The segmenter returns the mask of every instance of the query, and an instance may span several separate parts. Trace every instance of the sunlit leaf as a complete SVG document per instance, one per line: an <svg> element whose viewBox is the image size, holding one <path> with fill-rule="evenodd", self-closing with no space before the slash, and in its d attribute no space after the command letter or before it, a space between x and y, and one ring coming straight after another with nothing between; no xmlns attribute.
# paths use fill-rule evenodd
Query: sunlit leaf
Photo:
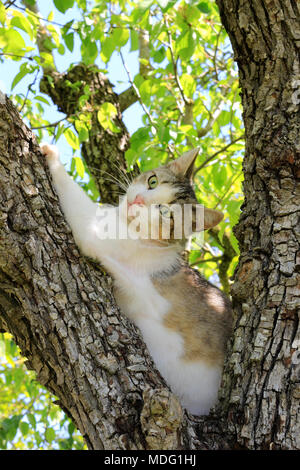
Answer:
<svg viewBox="0 0 300 470"><path fill-rule="evenodd" d="M117 110L115 106L111 103L107 102L101 105L97 114L98 120L104 129L109 129L113 132L120 132L120 129L117 127L113 121L117 114Z"/></svg>
<svg viewBox="0 0 300 470"><path fill-rule="evenodd" d="M74 160L75 160L75 164L76 170L79 176L82 178L84 177L84 171L85 173L84 166L84 165L81 158L77 157L75 157Z"/></svg>
<svg viewBox="0 0 300 470"><path fill-rule="evenodd" d="M79 140L78 138L70 128L65 130L64 135L68 143L74 150L78 150L80 147Z"/></svg>
<svg viewBox="0 0 300 470"><path fill-rule="evenodd" d="M32 25L24 15L20 14L20 15L13 17L11 21L11 25L15 26L24 31L29 35L32 40L34 36L34 30Z"/></svg>
<svg viewBox="0 0 300 470"><path fill-rule="evenodd" d="M0 22L3 26L5 24L6 16L6 10L2 2L0 4Z"/></svg>
<svg viewBox="0 0 300 470"><path fill-rule="evenodd" d="M74 0L53 0L54 3L56 7L60 12L64 13L70 8L74 5Z"/></svg>

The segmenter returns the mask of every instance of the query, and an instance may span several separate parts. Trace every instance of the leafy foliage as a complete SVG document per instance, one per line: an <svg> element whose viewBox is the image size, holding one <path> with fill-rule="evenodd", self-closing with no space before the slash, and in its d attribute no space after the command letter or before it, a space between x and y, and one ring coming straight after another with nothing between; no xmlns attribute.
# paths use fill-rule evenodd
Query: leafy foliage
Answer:
<svg viewBox="0 0 300 470"><path fill-rule="evenodd" d="M49 97L38 90L39 78L49 70L53 70L60 58L64 58L65 70L75 62L94 65L106 73L117 54L129 80L125 85L134 87L140 106L143 124L131 134L131 148L125 153L128 165L138 164L142 172L172 160L190 147L197 146L201 148L195 167L194 179L196 195L203 204L221 210L225 216L218 228L205 234L205 244L199 249L194 243L189 262L195 267L199 267L206 277L213 277L227 291L237 261L239 250L232 229L238 220L242 198L243 124L241 114L238 79L228 38L221 24L215 1L122 0L115 1L53 0L52 8L42 26L42 39L38 39L40 15L34 7L37 3L33 0L18 1L8 9L0 3L0 60L21 64L11 84L12 98L23 116L41 139L49 137L62 146L67 142L73 153L69 171L95 201L99 195L80 154L80 144L88 140L92 117L85 106L90 97L90 90L86 86L79 101L76 115L61 117L54 122L49 117L53 106ZM2 447L61 447L67 443L74 447L82 445L61 413L51 402L49 395L35 382L32 373L26 374L22 359L18 359L10 338L3 336L0 344L6 358L1 370L0 441ZM102 126L118 134L119 130L113 121L117 109L111 103L104 103L98 113L98 120ZM139 65L139 71L133 75L127 64L128 53L134 55ZM219 279L215 274L220 267L220 274L225 259L231 261ZM67 425L67 438L59 438ZM69 87L80 87L80 83L69 83ZM22 85L29 78L30 83L21 89ZM62 419L61 426L56 424L58 419Z"/></svg>
<svg viewBox="0 0 300 470"><path fill-rule="evenodd" d="M84 444L82 438L75 429L74 425L54 403L54 399L35 379L34 373L27 370L24 364L25 359L20 357L19 350L8 333L0 334L0 355L1 359L0 368L0 449L84 449Z"/></svg>

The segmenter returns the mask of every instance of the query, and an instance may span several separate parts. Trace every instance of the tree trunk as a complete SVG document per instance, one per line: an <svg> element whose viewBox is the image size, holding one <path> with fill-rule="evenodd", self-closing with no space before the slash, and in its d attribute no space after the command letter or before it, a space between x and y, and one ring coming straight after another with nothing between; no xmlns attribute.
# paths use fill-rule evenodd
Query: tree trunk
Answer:
<svg viewBox="0 0 300 470"><path fill-rule="evenodd" d="M300 173L300 69L299 58L300 36L300 5L293 0L254 0L248 1L218 0L222 21L230 37L239 70L246 138L246 149L244 161L244 188L245 198L239 223L235 230L240 246L241 254L232 292L236 317L235 332L231 354L228 360L224 379L222 412L228 419L228 433L234 435L240 445L253 449L300 449L300 415L299 410L300 388L300 340L299 323L300 289L300 250L299 243L300 187L299 183Z"/></svg>

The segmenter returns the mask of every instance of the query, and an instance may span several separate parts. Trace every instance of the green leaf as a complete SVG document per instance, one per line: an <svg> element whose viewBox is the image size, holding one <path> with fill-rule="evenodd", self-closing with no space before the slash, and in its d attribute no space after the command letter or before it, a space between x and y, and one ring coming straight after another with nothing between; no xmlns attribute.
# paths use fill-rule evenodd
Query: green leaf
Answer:
<svg viewBox="0 0 300 470"><path fill-rule="evenodd" d="M224 110L223 109L218 118L218 123L220 127L224 126L230 123L231 113L228 111Z"/></svg>
<svg viewBox="0 0 300 470"><path fill-rule="evenodd" d="M240 253L239 246L239 244L233 232L231 232L230 235L230 240L231 244L238 255Z"/></svg>
<svg viewBox="0 0 300 470"><path fill-rule="evenodd" d="M112 103L106 102L101 105L97 114L98 120L101 125L104 129L109 129L113 132L120 132L120 129L116 126L112 120L116 117L117 113L117 109L116 108Z"/></svg>
<svg viewBox="0 0 300 470"><path fill-rule="evenodd" d="M68 143L74 150L78 150L80 147L79 141L78 137L74 134L72 130L68 128L68 129L65 130L64 135Z"/></svg>
<svg viewBox="0 0 300 470"><path fill-rule="evenodd" d="M87 37L86 39L82 41L81 48L81 53L83 61L86 65L90 65L94 63L98 55L98 50L97 46L95 42L91 41L90 37Z"/></svg>
<svg viewBox="0 0 300 470"><path fill-rule="evenodd" d="M137 151L146 144L146 143L149 139L149 131L146 127L142 127L137 130L137 131L133 133L130 140L131 148Z"/></svg>
<svg viewBox="0 0 300 470"><path fill-rule="evenodd" d="M130 51L135 51L139 49L139 36L136 30L132 29L130 32L130 38L131 46Z"/></svg>
<svg viewBox="0 0 300 470"><path fill-rule="evenodd" d="M79 8L83 9L85 11L87 7L87 3L86 0L76 0L77 3Z"/></svg>
<svg viewBox="0 0 300 470"><path fill-rule="evenodd" d="M213 180L215 187L219 190L223 187L226 182L227 184L227 173L226 169L223 165L221 166L218 164L217 164L213 166L213 173L212 171Z"/></svg>
<svg viewBox="0 0 300 470"><path fill-rule="evenodd" d="M40 63L43 64L44 67L48 67L52 69L55 69L55 65L54 63L53 56L51 53L45 52L41 52L40 55L40 59L41 57ZM38 63L38 60L37 61Z"/></svg>
<svg viewBox="0 0 300 470"><path fill-rule="evenodd" d="M69 8L73 7L74 3L74 0L53 0L56 7L60 12L65 13Z"/></svg>
<svg viewBox="0 0 300 470"><path fill-rule="evenodd" d="M202 13L206 13L207 14L211 13L211 10L207 2L202 2L198 4L197 7Z"/></svg>
<svg viewBox="0 0 300 470"><path fill-rule="evenodd" d="M125 154L125 158L129 168L131 168L134 164L139 156L132 148L131 148L127 150Z"/></svg>
<svg viewBox="0 0 300 470"><path fill-rule="evenodd" d="M240 212L241 200L237 200L233 199L234 200L229 201L227 205L227 209L229 214L230 222L231 227L232 227L237 224L240 216Z"/></svg>
<svg viewBox="0 0 300 470"><path fill-rule="evenodd" d="M29 430L29 424L26 422L21 422L19 426L21 431L22 435L25 436L28 434Z"/></svg>
<svg viewBox="0 0 300 470"><path fill-rule="evenodd" d="M148 80L144 80L142 84L140 85L139 90L143 103L147 106L149 106L151 101L151 98L153 94L153 80L149 79Z"/></svg>
<svg viewBox="0 0 300 470"><path fill-rule="evenodd" d="M181 37L181 42L177 43L176 50L177 50L179 55L182 59L186 61L189 60L194 53L196 45L196 41L195 41L193 32L190 28L189 30L186 34Z"/></svg>
<svg viewBox="0 0 300 470"><path fill-rule="evenodd" d="M153 56L153 58L156 63L160 63L164 60L166 55L166 51L164 47L162 47L156 51Z"/></svg>
<svg viewBox="0 0 300 470"><path fill-rule="evenodd" d="M187 97L192 98L194 93L196 89L196 83L192 76L191 76L188 74L182 74L181 78L180 79L182 87L184 92Z"/></svg>
<svg viewBox="0 0 300 470"><path fill-rule="evenodd" d="M14 29L10 29L4 30L2 29L1 33L0 46L4 48L4 52L15 53L15 54L19 53L24 50L26 46L23 38L19 32Z"/></svg>
<svg viewBox="0 0 300 470"><path fill-rule="evenodd" d="M128 29L124 27L116 27L113 31L112 36L112 40L115 46L118 50L128 42L129 36L130 34Z"/></svg>
<svg viewBox="0 0 300 470"><path fill-rule="evenodd" d="M106 63L110 60L111 56L115 50L115 44L111 36L107 36L101 43L101 50L100 55L102 60Z"/></svg>
<svg viewBox="0 0 300 470"><path fill-rule="evenodd" d="M70 436L72 436L73 433L75 429L75 424L74 426L73 422L70 422L68 426L68 431Z"/></svg>
<svg viewBox="0 0 300 470"><path fill-rule="evenodd" d="M10 441L12 441L14 438L17 432L21 416L17 415L15 415L11 417L11 418L3 420L1 426L5 429L6 433L6 439Z"/></svg>
<svg viewBox="0 0 300 470"><path fill-rule="evenodd" d="M57 142L60 137L64 132L65 131L65 127L64 124L60 123L57 129L55 136L55 141Z"/></svg>
<svg viewBox="0 0 300 470"><path fill-rule="evenodd" d="M61 42L58 47L58 52L60 55L64 55L65 51L65 48L63 44Z"/></svg>
<svg viewBox="0 0 300 470"><path fill-rule="evenodd" d="M19 15L12 18L11 23L13 25L24 31L30 36L31 40L33 39L34 35L34 30L32 25L24 15L20 14Z"/></svg>
<svg viewBox="0 0 300 470"><path fill-rule="evenodd" d="M79 157L74 157L75 163L75 167L78 174L82 179L84 176L85 171L83 162L81 158Z"/></svg>
<svg viewBox="0 0 300 470"><path fill-rule="evenodd" d="M55 432L53 428L47 428L45 432L45 438L47 442L51 444L51 443L55 438Z"/></svg>
<svg viewBox="0 0 300 470"><path fill-rule="evenodd" d="M28 74L34 72L32 71L36 70L36 67L29 67L27 63L20 65L20 70L14 78L12 83L11 86L11 90L20 82L22 78Z"/></svg>
<svg viewBox="0 0 300 470"><path fill-rule="evenodd" d="M74 34L73 32L64 35L63 38L67 47L70 51L71 52L73 52L74 46Z"/></svg>
<svg viewBox="0 0 300 470"><path fill-rule="evenodd" d="M0 4L0 22L3 26L5 24L6 16L6 10L2 2Z"/></svg>
<svg viewBox="0 0 300 470"><path fill-rule="evenodd" d="M50 105L49 101L45 98L39 95L34 97L36 98L35 99L44 103L48 105Z"/></svg>
<svg viewBox="0 0 300 470"><path fill-rule="evenodd" d="M75 127L78 133L78 135L80 142L87 141L89 137L89 134L88 129L86 124L80 120L76 120L75 123Z"/></svg>
<svg viewBox="0 0 300 470"><path fill-rule="evenodd" d="M30 412L27 416L27 418L29 422L34 429L36 428L36 421L35 416L31 413Z"/></svg>

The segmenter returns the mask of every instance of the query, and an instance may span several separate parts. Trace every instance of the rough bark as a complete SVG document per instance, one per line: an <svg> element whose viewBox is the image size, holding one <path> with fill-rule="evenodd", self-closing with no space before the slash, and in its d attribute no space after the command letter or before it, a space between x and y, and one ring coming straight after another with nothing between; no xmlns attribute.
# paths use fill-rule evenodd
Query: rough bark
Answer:
<svg viewBox="0 0 300 470"><path fill-rule="evenodd" d="M300 449L299 413L300 385L300 337L299 324L300 290L300 250L299 241L300 189L300 114L299 110L300 94L300 69L299 58L300 36L300 6L296 1L266 0L218 0L222 21L230 37L239 70L246 138L246 149L243 167L245 176L244 187L245 199L240 220L235 231L240 245L241 255L232 292L236 318L235 332L232 351L227 363L223 391L223 415L227 417L229 434L235 435L239 445L254 449Z"/></svg>

